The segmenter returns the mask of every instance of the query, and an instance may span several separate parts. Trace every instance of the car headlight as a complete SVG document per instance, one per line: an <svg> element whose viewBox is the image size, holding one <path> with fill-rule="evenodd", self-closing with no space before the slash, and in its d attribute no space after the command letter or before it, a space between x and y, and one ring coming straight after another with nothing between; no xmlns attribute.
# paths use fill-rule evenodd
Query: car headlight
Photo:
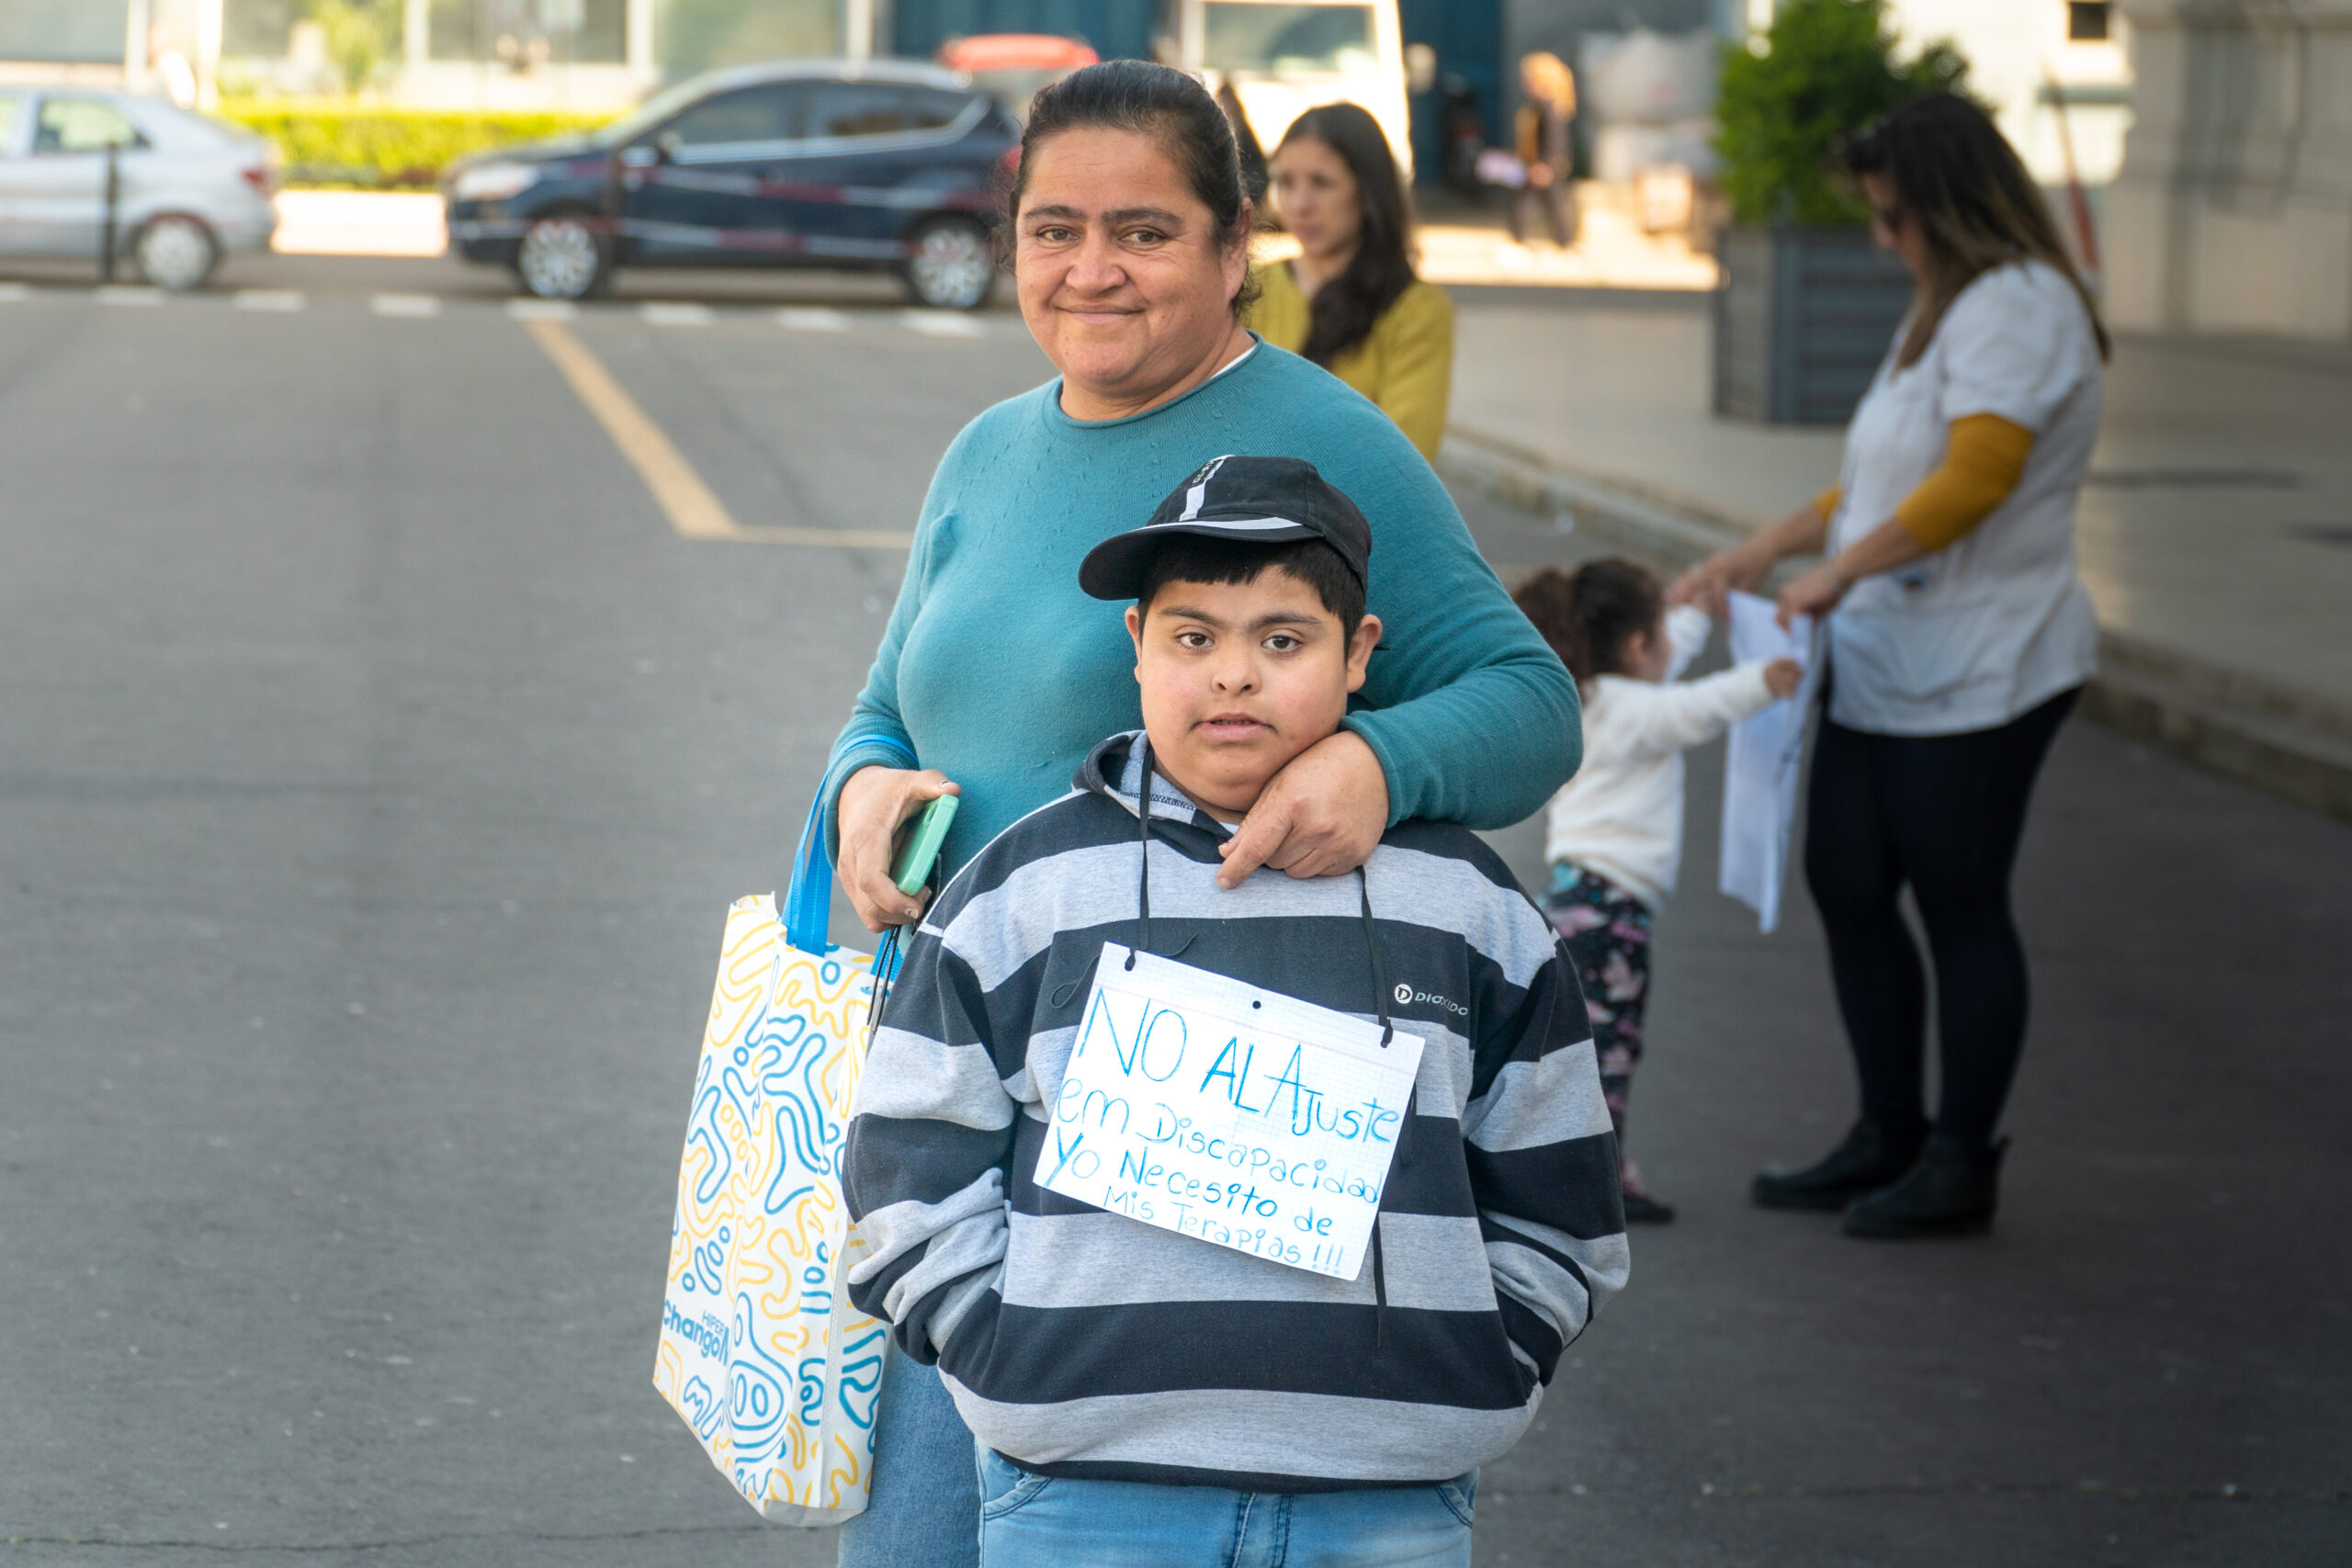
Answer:
<svg viewBox="0 0 2352 1568"><path fill-rule="evenodd" d="M539 172L535 166L517 163L492 163L467 170L458 176L451 187L452 198L458 200L495 200L513 197L537 182Z"/></svg>

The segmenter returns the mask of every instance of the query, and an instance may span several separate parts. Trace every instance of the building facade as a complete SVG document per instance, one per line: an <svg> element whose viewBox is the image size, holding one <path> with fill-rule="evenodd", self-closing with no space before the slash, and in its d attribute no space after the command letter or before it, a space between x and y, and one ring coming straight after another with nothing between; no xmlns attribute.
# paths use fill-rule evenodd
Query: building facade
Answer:
<svg viewBox="0 0 2352 1568"><path fill-rule="evenodd" d="M2132 27L2138 110L2107 209L2107 309L2117 326L2143 330L2271 334L2352 345L2352 0L2123 0Z"/></svg>
<svg viewBox="0 0 2352 1568"><path fill-rule="evenodd" d="M368 85L395 101L424 107L619 108L653 86L718 64L783 57L857 54L870 49L875 31L874 0L344 0L338 27L372 26L380 59ZM345 85L324 12L308 0L0 0L0 78L60 77L144 88L167 54L176 54L193 70L200 101L211 101L221 89L297 93L335 90Z"/></svg>

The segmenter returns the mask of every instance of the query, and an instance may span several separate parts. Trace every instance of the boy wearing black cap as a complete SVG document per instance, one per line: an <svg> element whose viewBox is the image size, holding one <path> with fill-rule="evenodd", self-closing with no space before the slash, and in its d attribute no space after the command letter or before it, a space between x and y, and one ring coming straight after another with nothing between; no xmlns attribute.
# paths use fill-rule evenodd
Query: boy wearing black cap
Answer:
<svg viewBox="0 0 2352 1568"><path fill-rule="evenodd" d="M1358 875L1296 881L1269 869L1219 890L1220 846L1283 763L1337 729L1379 639L1379 620L1364 613L1370 531L1352 503L1295 458L1216 458L1185 479L1147 524L1090 552L1080 581L1096 598L1126 599L1146 728L1098 745L1067 796L1015 823L963 869L928 910L874 1035L845 1155L853 1297L940 1371L980 1444L984 1555L993 1568L1107 1562L1467 1565L1476 1467L1509 1449L1532 1417L1560 1354L1628 1272L1614 1148L1580 995L1550 927L1484 843L1457 825L1395 823ZM1063 1195L1053 1153L1071 1055L1107 942L1419 1037L1419 1062L1401 1111L1368 1115L1385 1160L1365 1260L1343 1278L1306 1267L1278 1246L1236 1244L1216 1196L1162 1186L1152 1222ZM1168 1211L1199 1204L1216 1218L1170 1229Z"/></svg>

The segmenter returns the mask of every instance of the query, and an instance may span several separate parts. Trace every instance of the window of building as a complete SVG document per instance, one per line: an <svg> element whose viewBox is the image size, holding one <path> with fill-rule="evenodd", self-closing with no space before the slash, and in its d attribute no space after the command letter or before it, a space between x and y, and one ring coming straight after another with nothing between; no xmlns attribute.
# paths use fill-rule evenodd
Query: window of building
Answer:
<svg viewBox="0 0 2352 1568"><path fill-rule="evenodd" d="M288 55L292 25L307 17L310 9L303 0L222 0L222 53L229 57L276 59Z"/></svg>
<svg viewBox="0 0 2352 1568"><path fill-rule="evenodd" d="M521 71L548 64L619 63L625 56L627 0L428 0L428 54L432 59L481 62Z"/></svg>
<svg viewBox="0 0 2352 1568"><path fill-rule="evenodd" d="M719 65L781 59L837 57L843 52L841 0L663 0L655 12L655 53L658 63L671 75L681 76Z"/></svg>
<svg viewBox="0 0 2352 1568"><path fill-rule="evenodd" d="M2101 41L2110 38L2112 0L2071 0L2067 6L2067 36L2070 41Z"/></svg>
<svg viewBox="0 0 2352 1568"><path fill-rule="evenodd" d="M129 0L0 0L0 60L49 62L120 63L124 59Z"/></svg>

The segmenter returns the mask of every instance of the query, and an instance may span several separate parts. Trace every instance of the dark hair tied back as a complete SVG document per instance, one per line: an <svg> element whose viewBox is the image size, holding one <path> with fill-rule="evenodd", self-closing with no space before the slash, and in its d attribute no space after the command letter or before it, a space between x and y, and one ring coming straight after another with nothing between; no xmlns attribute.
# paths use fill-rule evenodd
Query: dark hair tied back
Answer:
<svg viewBox="0 0 2352 1568"><path fill-rule="evenodd" d="M1571 573L1548 566L1532 574L1514 593L1514 601L1580 684L1601 674L1623 674L1626 645L1634 635L1655 632L1664 609L1663 589L1653 573L1628 560L1612 558L1586 563Z"/></svg>
<svg viewBox="0 0 2352 1568"><path fill-rule="evenodd" d="M2052 268L2070 283L2085 309L2103 359L2112 349L2094 298L2071 255L2038 185L1984 109L1966 97L1942 91L1911 99L1841 145L1838 157L1849 175L1878 175L1892 186L1898 209L1891 215L1897 223L1916 226L1923 240L1928 265L1898 356L1898 365L1908 367L1921 358L1952 300L1975 278L1998 266L2030 258Z"/></svg>
<svg viewBox="0 0 2352 1568"><path fill-rule="evenodd" d="M1311 305L1309 332L1301 350L1304 357L1326 367L1364 341L1382 316L1415 280L1411 254L1411 213L1394 156L1376 119L1358 104L1340 102L1309 109L1294 121L1276 151L1308 139L1329 147L1347 165L1355 184L1360 225L1357 249L1348 266L1317 290Z"/></svg>
<svg viewBox="0 0 2352 1568"><path fill-rule="evenodd" d="M1247 199L1231 123L1202 83L1180 70L1150 62L1115 59L1082 68L1042 91L1034 101L1022 141L1020 164L1005 193L1003 232L1011 245L1033 160L1046 141L1065 131L1086 129L1123 130L1152 137L1180 171L1192 193L1209 210L1217 233L1228 245L1245 243ZM1231 303L1238 317L1254 295L1247 281Z"/></svg>

